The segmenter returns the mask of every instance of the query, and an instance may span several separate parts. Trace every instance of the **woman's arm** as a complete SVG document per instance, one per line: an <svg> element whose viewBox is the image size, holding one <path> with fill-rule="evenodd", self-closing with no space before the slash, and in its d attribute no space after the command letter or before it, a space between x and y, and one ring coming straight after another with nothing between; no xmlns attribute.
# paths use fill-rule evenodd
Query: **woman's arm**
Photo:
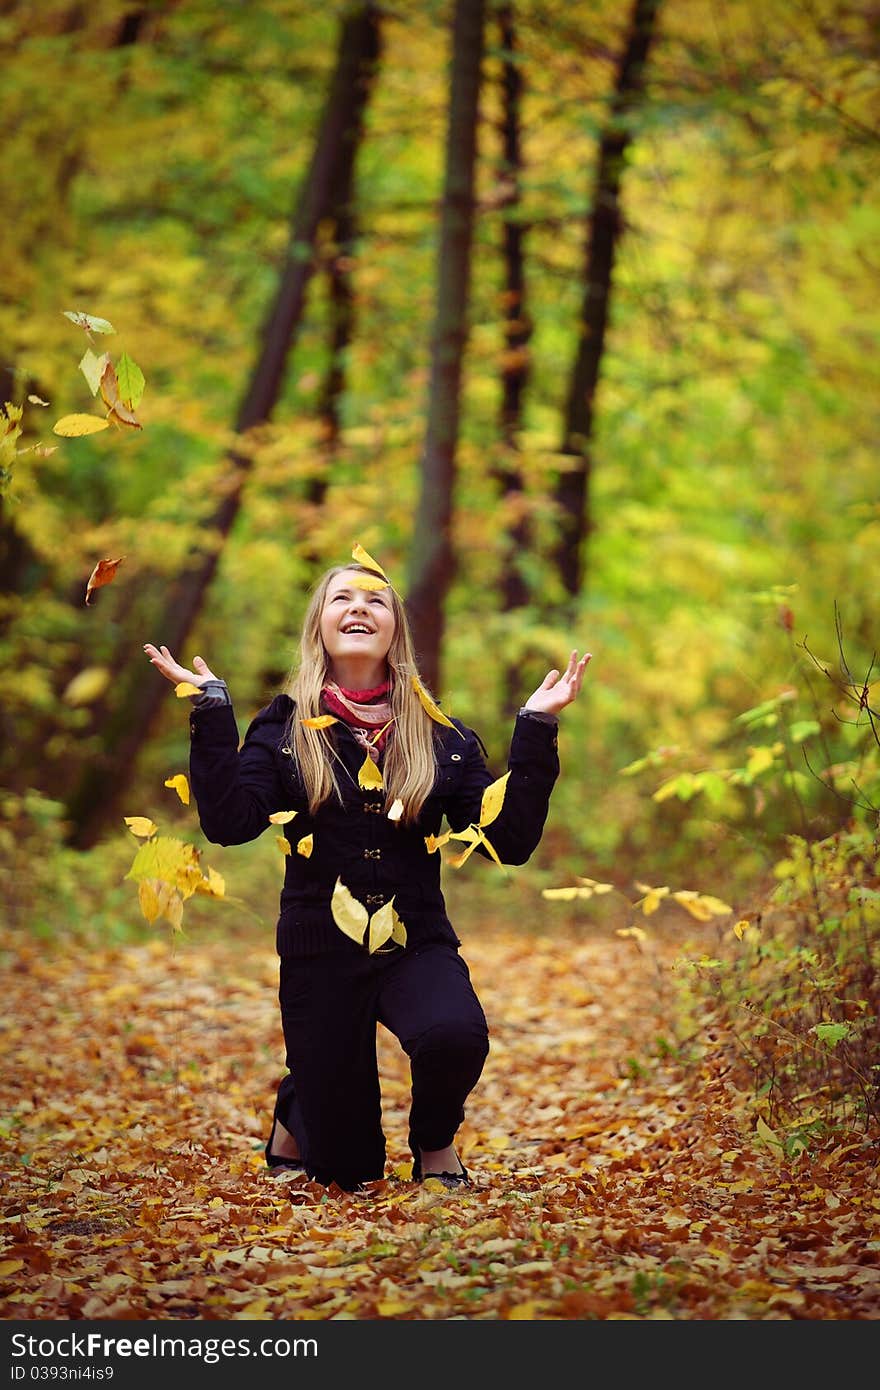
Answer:
<svg viewBox="0 0 880 1390"><path fill-rule="evenodd" d="M485 829L485 834L503 863L515 865L526 863L540 842L549 809L549 799L559 773L557 714L577 697L590 656L586 653L579 661L574 650L564 673L553 668L521 709L514 727L508 759L508 776L501 811ZM483 790L494 780L472 735L462 753L466 762L456 795L446 805L446 819L456 832L479 821Z"/></svg>
<svg viewBox="0 0 880 1390"><path fill-rule="evenodd" d="M190 713L190 782L203 832L210 842L223 845L243 843L256 838L268 828L270 813L289 808L290 789L285 790L280 771L278 747L284 732L286 710L281 707L286 697L278 697L253 720L239 750L239 733L232 705L227 698L211 700L207 694L191 697L193 707ZM199 688L225 691L225 684L216 677L201 657L194 658L192 671L180 665L166 646L145 645L144 649L152 664L174 685L186 680Z"/></svg>

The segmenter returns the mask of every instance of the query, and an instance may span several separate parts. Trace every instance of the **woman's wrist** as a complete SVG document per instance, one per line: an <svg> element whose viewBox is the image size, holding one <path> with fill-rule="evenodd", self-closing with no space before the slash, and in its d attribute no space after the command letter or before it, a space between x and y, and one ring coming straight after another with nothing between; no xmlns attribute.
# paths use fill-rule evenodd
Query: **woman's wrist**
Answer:
<svg viewBox="0 0 880 1390"><path fill-rule="evenodd" d="M532 708L525 704L518 712L519 715L531 718L538 721L555 725L558 723L558 717L553 713Z"/></svg>

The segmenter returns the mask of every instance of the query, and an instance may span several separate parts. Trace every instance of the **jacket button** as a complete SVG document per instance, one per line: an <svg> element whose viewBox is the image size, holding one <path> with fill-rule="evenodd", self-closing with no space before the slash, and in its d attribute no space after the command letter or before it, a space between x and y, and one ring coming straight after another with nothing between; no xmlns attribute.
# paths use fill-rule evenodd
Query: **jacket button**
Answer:
<svg viewBox="0 0 880 1390"><path fill-rule="evenodd" d="M461 761L461 755L456 753L450 754L451 761Z"/></svg>
<svg viewBox="0 0 880 1390"><path fill-rule="evenodd" d="M366 859L381 859L381 850L378 848L366 848L363 852L363 857Z"/></svg>

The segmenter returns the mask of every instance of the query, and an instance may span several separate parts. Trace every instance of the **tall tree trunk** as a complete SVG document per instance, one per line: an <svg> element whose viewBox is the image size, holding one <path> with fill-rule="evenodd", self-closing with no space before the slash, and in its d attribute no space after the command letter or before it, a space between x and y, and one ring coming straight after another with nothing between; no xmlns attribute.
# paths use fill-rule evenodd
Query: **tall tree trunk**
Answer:
<svg viewBox="0 0 880 1390"><path fill-rule="evenodd" d="M501 175L504 192L500 205L504 213L502 244L505 351L502 360L500 420L500 450L493 471L501 499L513 504L524 501L524 483L519 447L524 398L529 376L529 344L532 328L526 308L525 257L525 228L518 216L522 163L520 115L523 91L522 68L516 57L516 31L512 4L504 4L498 9L499 40L503 55L501 76L503 96L501 129L503 148ZM524 607L528 601L528 589L518 560L529 545L529 525L523 509L513 512L506 539L504 567L499 582L501 610L508 614ZM502 674L502 702L505 714L513 714L521 697L519 662L506 664Z"/></svg>
<svg viewBox="0 0 880 1390"><path fill-rule="evenodd" d="M337 61L327 97L314 153L293 217L286 260L277 295L264 327L258 359L234 423L239 435L269 420L282 389L286 365L302 318L307 285L314 269L314 248L319 222L330 214L342 162L351 159L361 140L364 113L379 55L379 18L375 3L354 5L341 26ZM102 753L89 764L67 802L67 817L72 824L71 843L78 848L88 848L117 817L136 765L137 756L167 695L163 682L154 680L128 653L118 664L124 675L114 693L113 705L97 711ZM179 653L198 617L217 567L223 544L241 507L243 491L251 463L247 451L232 449L227 458L227 478L222 501L206 525L216 542L194 567L184 572L169 586L164 613L158 625L160 640Z"/></svg>
<svg viewBox="0 0 880 1390"><path fill-rule="evenodd" d="M626 151L631 141L631 118L645 94L645 70L661 0L635 0L624 50L619 63L606 126L600 141L587 237L583 304L580 317L581 329L569 388L561 451L571 462L561 474L554 492L559 511L558 538L552 557L567 595L574 597L580 592L585 576L584 546L591 529L589 492L595 401L608 322L615 256L622 228L620 194Z"/></svg>
<svg viewBox="0 0 880 1390"><path fill-rule="evenodd" d="M409 572L407 608L417 646L421 670L429 687L439 692L445 597L455 572L451 534L462 363L467 339L467 315L474 208L474 191L478 113L484 38L484 0L456 0L453 23L450 93L438 261L437 300L433 335L426 434L421 471L421 491L415 518Z"/></svg>

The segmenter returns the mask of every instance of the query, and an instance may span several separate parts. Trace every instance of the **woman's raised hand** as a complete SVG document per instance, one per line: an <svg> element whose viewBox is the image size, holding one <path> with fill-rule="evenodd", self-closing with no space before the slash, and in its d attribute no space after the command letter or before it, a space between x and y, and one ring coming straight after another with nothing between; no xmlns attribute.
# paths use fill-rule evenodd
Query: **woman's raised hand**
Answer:
<svg viewBox="0 0 880 1390"><path fill-rule="evenodd" d="M526 701L524 708L555 715L575 699L580 690L586 668L591 659L591 652L578 659L576 650L572 650L566 669L561 675L558 669L552 669L535 692Z"/></svg>
<svg viewBox="0 0 880 1390"><path fill-rule="evenodd" d="M200 686L209 680L217 679L200 655L193 658L193 670L187 669L175 660L166 645L158 647L147 642L143 648L150 661L162 675L175 684L187 682Z"/></svg>

